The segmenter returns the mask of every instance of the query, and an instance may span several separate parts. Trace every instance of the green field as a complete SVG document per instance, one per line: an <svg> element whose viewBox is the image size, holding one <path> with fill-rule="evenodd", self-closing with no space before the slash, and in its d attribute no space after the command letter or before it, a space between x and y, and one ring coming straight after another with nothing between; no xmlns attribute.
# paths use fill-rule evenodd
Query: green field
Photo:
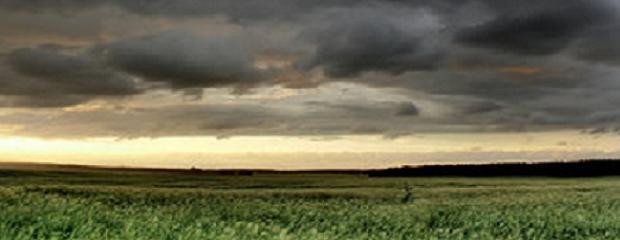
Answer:
<svg viewBox="0 0 620 240"><path fill-rule="evenodd" d="M203 173L194 173L131 171L56 171L8 170L0 170L0 239L345 239L620 239L620 178L586 178L576 179L524 178L370 178L361 175L311 174L260 174L253 176L225 176ZM410 186L410 194L405 190Z"/></svg>

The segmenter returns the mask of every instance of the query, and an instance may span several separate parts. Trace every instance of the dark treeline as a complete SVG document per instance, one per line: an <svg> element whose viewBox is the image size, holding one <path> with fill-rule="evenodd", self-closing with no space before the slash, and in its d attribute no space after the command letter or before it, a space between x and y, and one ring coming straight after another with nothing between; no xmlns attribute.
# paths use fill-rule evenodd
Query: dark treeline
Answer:
<svg viewBox="0 0 620 240"><path fill-rule="evenodd" d="M562 162L514 163L473 164L437 165L407 166L396 168L369 170L304 170L288 171L266 170L221 170L217 171L203 170L197 171L203 173L215 173L223 175L227 175L250 176L256 174L347 174L366 175L370 177L419 177L445 176L482 177L523 176L574 177L620 176L620 160L614 159L587 159L589 160L569 161Z"/></svg>
<svg viewBox="0 0 620 240"><path fill-rule="evenodd" d="M399 168L395 168L380 170L372 170L367 172L368 176L373 177L387 177L442 176L484 177L513 176L537 176L560 177L587 177L620 175L620 160L606 159L600 159L598 160L585 160L566 162L525 163L504 163L492 164L470 165L439 165L417 166L404 166Z"/></svg>
<svg viewBox="0 0 620 240"><path fill-rule="evenodd" d="M471 164L439 165L405 166L396 168L365 170L289 170L245 169L204 169L193 167L189 169L167 169L145 168L105 167L78 165L70 165L15 163L0 163L0 172L4 169L10 169L32 171L87 172L146 172L167 174L200 175L243 176L252 176L258 174L274 174L278 175L299 174L352 174L371 177L430 177L435 176L490 177L513 176L537 176L560 177L584 177L607 176L620 176L620 159L590 159L586 160L556 162L520 163Z"/></svg>

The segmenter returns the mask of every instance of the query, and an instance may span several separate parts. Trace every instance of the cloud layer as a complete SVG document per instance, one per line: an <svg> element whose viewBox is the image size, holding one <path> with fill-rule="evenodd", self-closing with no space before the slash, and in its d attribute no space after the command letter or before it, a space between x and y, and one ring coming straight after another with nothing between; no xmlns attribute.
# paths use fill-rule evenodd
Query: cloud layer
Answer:
<svg viewBox="0 0 620 240"><path fill-rule="evenodd" d="M342 0L330 1L273 0L259 1L164 1L30 1L0 0L1 30L0 47L0 107L19 108L28 113L17 116L6 115L3 123L23 125L23 134L59 136L65 134L101 136L242 135L304 135L379 134L393 136L423 132L496 131L541 131L567 129L593 133L617 131L620 127L620 113L615 105L620 99L619 28L620 4L612 0L529 0L516 2L507 0L435 1ZM24 120L37 115L38 111L53 112L58 130L44 130ZM66 108L87 107L100 102L121 105L120 109L134 109L129 112L114 109L68 112ZM233 95L203 96L211 102L177 102L188 95L201 96L203 90L247 95L243 97ZM258 91L290 87L288 95L276 98ZM102 120L90 130L68 131L69 127L79 130L93 115ZM355 100L341 98L368 89L374 94L354 96ZM79 20L80 24L68 26L66 18ZM343 84L356 91L334 89Z"/></svg>

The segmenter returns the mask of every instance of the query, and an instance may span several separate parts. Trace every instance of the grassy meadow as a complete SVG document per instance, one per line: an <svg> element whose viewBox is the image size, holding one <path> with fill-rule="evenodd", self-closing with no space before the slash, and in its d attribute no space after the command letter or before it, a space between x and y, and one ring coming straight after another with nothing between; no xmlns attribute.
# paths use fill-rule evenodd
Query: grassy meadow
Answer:
<svg viewBox="0 0 620 240"><path fill-rule="evenodd" d="M185 172L121 171L92 170L87 171L22 170L0 170L0 239L285 239L620 239L620 178L574 178L570 179L532 178L371 178L361 175L333 174L257 174L253 176L225 176L214 174Z"/></svg>

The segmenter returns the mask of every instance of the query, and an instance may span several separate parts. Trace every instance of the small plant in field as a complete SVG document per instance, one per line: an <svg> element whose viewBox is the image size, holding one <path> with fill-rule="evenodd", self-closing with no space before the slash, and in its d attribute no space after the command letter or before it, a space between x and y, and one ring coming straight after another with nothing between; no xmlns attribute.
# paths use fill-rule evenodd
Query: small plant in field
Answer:
<svg viewBox="0 0 620 240"><path fill-rule="evenodd" d="M409 183L405 183L403 187L405 194L401 200L402 203L408 203L414 200L414 197L412 191L412 187Z"/></svg>

